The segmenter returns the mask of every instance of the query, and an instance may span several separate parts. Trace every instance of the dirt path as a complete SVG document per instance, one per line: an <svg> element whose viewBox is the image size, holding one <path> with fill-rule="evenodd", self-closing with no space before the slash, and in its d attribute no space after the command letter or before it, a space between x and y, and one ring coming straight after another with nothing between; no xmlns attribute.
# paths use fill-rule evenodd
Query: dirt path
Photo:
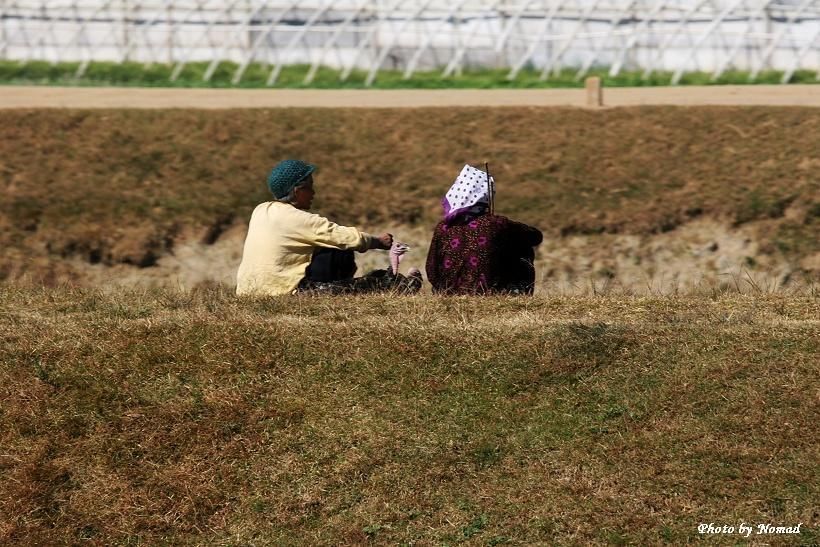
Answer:
<svg viewBox="0 0 820 547"><path fill-rule="evenodd" d="M584 106L586 98L584 89L512 90L258 90L123 88L85 88L10 86L0 86L0 108L201 108L205 109L299 107L365 107L369 108L477 106ZM705 86L630 88L609 88L604 91L605 106L667 105L733 105L820 106L820 85L755 85L751 86Z"/></svg>

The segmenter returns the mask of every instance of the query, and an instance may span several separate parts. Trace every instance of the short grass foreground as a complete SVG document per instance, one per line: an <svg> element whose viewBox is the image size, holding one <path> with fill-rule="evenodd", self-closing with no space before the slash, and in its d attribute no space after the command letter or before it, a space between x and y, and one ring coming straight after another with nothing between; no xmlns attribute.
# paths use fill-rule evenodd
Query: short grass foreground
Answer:
<svg viewBox="0 0 820 547"><path fill-rule="evenodd" d="M406 544L676 544L697 541L699 523L802 525L798 536L752 536L758 542L816 545L818 514L818 355L820 351L820 299L814 296L724 295L690 297L472 298L405 297L236 299L226 291L113 293L4 286L0 298L0 543L30 544L116 543L309 544L401 543ZM707 539L736 545L744 539L729 535Z"/></svg>

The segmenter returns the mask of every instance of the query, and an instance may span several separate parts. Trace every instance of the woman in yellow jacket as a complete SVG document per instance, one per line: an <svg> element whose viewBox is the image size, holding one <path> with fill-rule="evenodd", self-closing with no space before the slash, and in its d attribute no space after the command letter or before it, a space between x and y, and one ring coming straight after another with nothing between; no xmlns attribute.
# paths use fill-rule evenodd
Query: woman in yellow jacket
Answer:
<svg viewBox="0 0 820 547"><path fill-rule="evenodd" d="M309 292L336 294L372 292L398 289L404 292L417 292L421 286L421 276L406 277L380 269L364 277L353 278L356 267L352 251L364 252L371 249L390 249L394 238L388 233L375 236L351 227L341 226L309 211L315 192L313 188L313 173L316 166L297 160L285 160L275 166L268 177L268 187L276 200L259 204L252 213L237 276L237 295L279 295Z"/></svg>

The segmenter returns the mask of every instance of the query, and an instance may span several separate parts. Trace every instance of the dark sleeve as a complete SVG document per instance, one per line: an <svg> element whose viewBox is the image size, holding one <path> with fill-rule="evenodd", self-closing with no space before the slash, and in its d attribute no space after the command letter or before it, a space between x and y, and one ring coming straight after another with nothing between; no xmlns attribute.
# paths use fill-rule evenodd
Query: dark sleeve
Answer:
<svg viewBox="0 0 820 547"><path fill-rule="evenodd" d="M439 255L440 241L440 227L438 224L433 232L433 236L430 245L425 266L428 281L429 281L434 289L436 288L439 280L439 267L440 259Z"/></svg>
<svg viewBox="0 0 820 547"><path fill-rule="evenodd" d="M534 227L521 223L510 220L508 220L508 229L510 234L517 240L526 246L533 247L540 245L543 240L543 235L541 231Z"/></svg>

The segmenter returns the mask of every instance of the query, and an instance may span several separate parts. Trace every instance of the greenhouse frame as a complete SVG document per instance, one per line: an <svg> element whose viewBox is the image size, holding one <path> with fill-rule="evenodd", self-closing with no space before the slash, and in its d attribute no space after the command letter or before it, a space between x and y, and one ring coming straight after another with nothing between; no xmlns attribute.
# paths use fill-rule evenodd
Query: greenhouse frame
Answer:
<svg viewBox="0 0 820 547"><path fill-rule="evenodd" d="M543 81L568 70L579 80L595 69L614 76L624 71L639 72L645 79L658 72L670 73L673 85L687 72L707 72L716 80L728 70L746 71L751 82L767 71L780 71L785 84L797 70L820 74L820 0L480 0L304 0L287 2L259 0L124 0L68 1L0 0L0 60L18 61L77 62L76 77L81 77L91 63L99 61L173 65L172 79L177 78L188 63L208 63L202 79L209 80L221 63L233 63L232 83L239 84L252 64L265 66L268 85L275 85L285 66L304 65L304 84L309 85L323 66L335 69L343 82L355 71L365 72L365 85L372 85L382 70L399 71L408 79L420 71L436 71L444 78L472 70L500 69L513 81L524 71L537 73Z"/></svg>

